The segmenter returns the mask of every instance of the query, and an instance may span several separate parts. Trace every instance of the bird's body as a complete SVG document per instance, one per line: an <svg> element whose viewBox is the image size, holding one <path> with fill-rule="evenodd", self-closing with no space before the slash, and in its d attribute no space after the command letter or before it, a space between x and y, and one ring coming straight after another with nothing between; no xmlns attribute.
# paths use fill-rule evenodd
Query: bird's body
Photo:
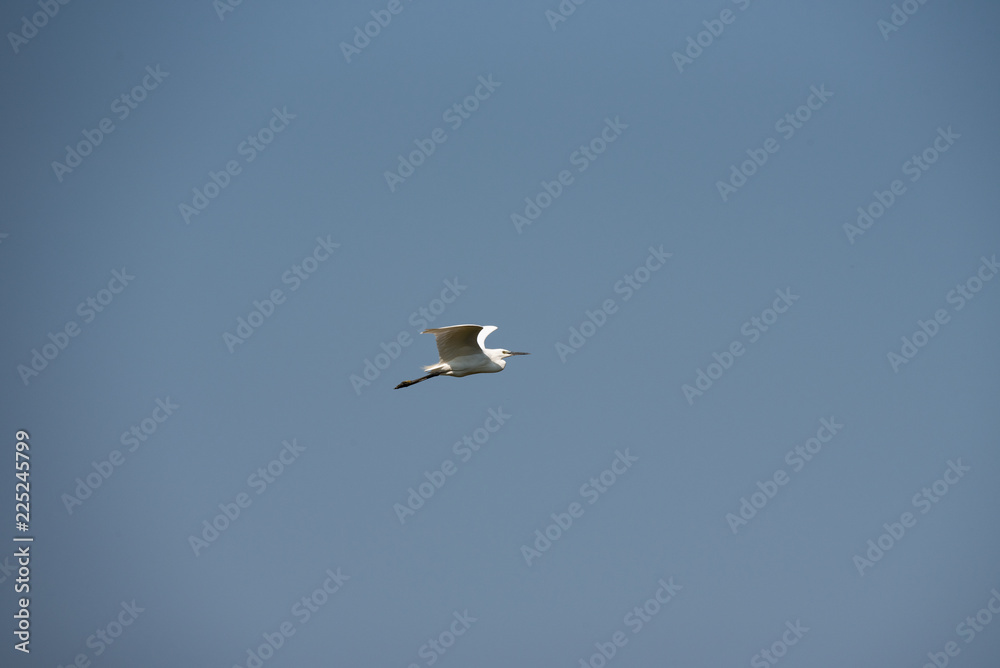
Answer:
<svg viewBox="0 0 1000 668"><path fill-rule="evenodd" d="M425 330L421 333L434 333L440 359L438 363L423 368L430 374L415 380L402 382L394 389L399 389L439 375L446 375L460 377L481 373L494 373L504 370L507 356L526 355L530 353L512 352L502 349L487 349L484 344L486 337L498 328L494 326L483 326L467 324Z"/></svg>

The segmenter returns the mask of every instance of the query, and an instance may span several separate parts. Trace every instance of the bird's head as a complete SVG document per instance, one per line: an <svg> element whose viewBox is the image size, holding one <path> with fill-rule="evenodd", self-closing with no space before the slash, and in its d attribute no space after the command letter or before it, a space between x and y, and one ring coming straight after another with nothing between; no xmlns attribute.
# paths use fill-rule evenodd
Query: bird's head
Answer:
<svg viewBox="0 0 1000 668"><path fill-rule="evenodd" d="M506 365L506 358L511 356L522 355L527 355L531 353L517 352L513 352L503 349L492 349L485 351L492 361L498 365L502 370Z"/></svg>

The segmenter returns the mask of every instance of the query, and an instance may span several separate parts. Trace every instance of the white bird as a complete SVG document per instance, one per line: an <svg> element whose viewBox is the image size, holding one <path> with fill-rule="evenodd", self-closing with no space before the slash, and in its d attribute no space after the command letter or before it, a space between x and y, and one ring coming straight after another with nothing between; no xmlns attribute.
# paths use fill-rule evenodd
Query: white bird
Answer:
<svg viewBox="0 0 1000 668"><path fill-rule="evenodd" d="M403 388L436 376L443 375L458 377L481 373L492 373L502 371L506 365L505 357L531 354L523 352L513 352L503 349L486 349L484 343L487 336L498 328L494 326L485 326L466 324L424 330L420 333L432 333L435 337L440 359L437 364L424 367L424 371L429 371L429 375L413 380L403 381L393 389Z"/></svg>

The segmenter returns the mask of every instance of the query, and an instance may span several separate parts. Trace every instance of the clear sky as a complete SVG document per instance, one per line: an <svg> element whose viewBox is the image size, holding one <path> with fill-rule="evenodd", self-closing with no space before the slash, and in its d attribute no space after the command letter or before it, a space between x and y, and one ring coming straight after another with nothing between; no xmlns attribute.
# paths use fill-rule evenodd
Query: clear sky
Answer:
<svg viewBox="0 0 1000 668"><path fill-rule="evenodd" d="M989 667L1000 655L999 448L1000 238L997 214L998 5L984 0L908 2L490 2L96 3L17 0L0 9L4 205L0 214L3 328L0 394L4 526L0 562L4 666L540 666L925 666ZM528 353L498 374L436 379L394 391L438 358L428 326L496 324L489 345ZM15 530L15 452L18 429L30 434L30 530ZM14 535L31 536L28 592L18 594ZM30 656L14 649L19 598L29 596Z"/></svg>

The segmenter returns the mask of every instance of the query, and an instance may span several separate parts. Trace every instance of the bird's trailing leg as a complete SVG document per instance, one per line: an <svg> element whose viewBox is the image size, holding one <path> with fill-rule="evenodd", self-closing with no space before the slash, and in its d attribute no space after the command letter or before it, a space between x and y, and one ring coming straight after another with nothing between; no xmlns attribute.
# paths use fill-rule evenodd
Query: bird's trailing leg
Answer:
<svg viewBox="0 0 1000 668"><path fill-rule="evenodd" d="M436 376L441 375L441 372L435 372L414 380L410 380L404 381L397 385L394 389L398 389L407 387Z"/></svg>

